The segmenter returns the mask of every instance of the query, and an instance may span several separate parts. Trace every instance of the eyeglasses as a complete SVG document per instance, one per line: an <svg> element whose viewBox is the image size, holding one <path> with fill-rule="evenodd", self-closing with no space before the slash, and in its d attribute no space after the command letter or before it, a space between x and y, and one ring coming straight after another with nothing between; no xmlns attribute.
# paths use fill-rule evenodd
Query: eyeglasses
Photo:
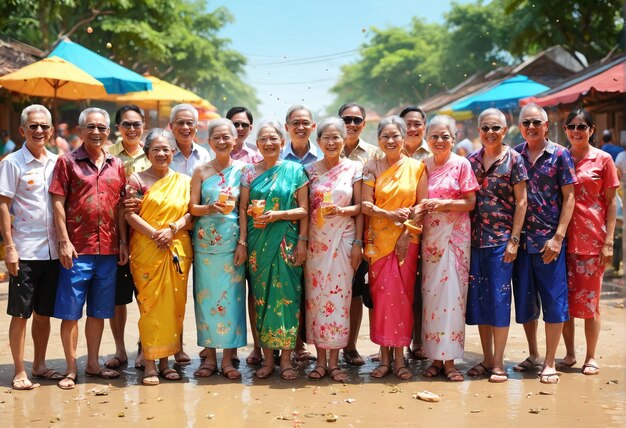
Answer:
<svg viewBox="0 0 626 428"><path fill-rule="evenodd" d="M389 139L398 140L402 139L402 135L400 134L396 134L392 135L381 135L380 134L379 139L384 141Z"/></svg>
<svg viewBox="0 0 626 428"><path fill-rule="evenodd" d="M579 131L584 131L591 127L585 124L577 124L579 125L572 124L568 124L567 126L566 124L566 129L570 131L576 130Z"/></svg>
<svg viewBox="0 0 626 428"><path fill-rule="evenodd" d="M233 138L231 135L227 134L223 135L219 135L211 136L210 140L213 142L217 143L221 140L222 140L227 143L231 141Z"/></svg>
<svg viewBox="0 0 626 428"><path fill-rule="evenodd" d="M48 131L51 127L51 125L45 124L36 124L32 123L34 124L29 124L28 127L31 131L37 131L40 126L43 132Z"/></svg>
<svg viewBox="0 0 626 428"><path fill-rule="evenodd" d="M149 152L153 154L163 153L166 155L170 155L168 154L173 153L173 150L172 149L167 147L163 148L155 147L156 148L151 148L150 147Z"/></svg>
<svg viewBox="0 0 626 428"><path fill-rule="evenodd" d="M301 126L304 128L308 128L312 126L312 123L308 121L293 121L288 123L290 124L288 125L295 127L293 128L297 128Z"/></svg>
<svg viewBox="0 0 626 428"><path fill-rule="evenodd" d="M179 120L174 122L174 126L175 125L179 127L182 127L186 125L187 127L192 128L196 125L196 123L195 121L191 121Z"/></svg>
<svg viewBox="0 0 626 428"><path fill-rule="evenodd" d="M101 125L91 124L89 124L84 127L84 128L88 130L89 132L93 132L96 130L97 130L101 133L102 133L106 132L109 128L109 127Z"/></svg>
<svg viewBox="0 0 626 428"><path fill-rule="evenodd" d="M233 124L235 127L236 128L241 128L246 129L250 128L251 124L244 122L233 122Z"/></svg>
<svg viewBox="0 0 626 428"><path fill-rule="evenodd" d="M355 125L361 125L364 121L364 119L360 117L350 116L344 116L341 118L346 125L354 124Z"/></svg>
<svg viewBox="0 0 626 428"><path fill-rule="evenodd" d="M139 121L135 122L122 121L120 124L120 126L126 129L132 129L130 128L137 129L141 129L144 123Z"/></svg>
<svg viewBox="0 0 626 428"><path fill-rule="evenodd" d="M531 124L536 128L540 126L546 122L539 120L525 120L521 122L521 125L526 128L529 128Z"/></svg>
<svg viewBox="0 0 626 428"><path fill-rule="evenodd" d="M320 138L320 140L326 143L332 141L332 142L337 144L342 142L344 140L343 139L340 135L336 135L332 136L325 135Z"/></svg>
<svg viewBox="0 0 626 428"><path fill-rule="evenodd" d="M262 137L257 140L259 142L262 144L265 144L269 142L273 144L279 143L281 139L277 136L271 136L269 137Z"/></svg>
<svg viewBox="0 0 626 428"><path fill-rule="evenodd" d="M489 132L490 130L494 132L498 132L503 128L500 126L497 125L493 126L482 126L480 129L485 133Z"/></svg>
<svg viewBox="0 0 626 428"><path fill-rule="evenodd" d="M439 140L440 139L444 141L445 142L452 140L452 136L448 135L432 135L428 136L428 138L430 141L435 142Z"/></svg>

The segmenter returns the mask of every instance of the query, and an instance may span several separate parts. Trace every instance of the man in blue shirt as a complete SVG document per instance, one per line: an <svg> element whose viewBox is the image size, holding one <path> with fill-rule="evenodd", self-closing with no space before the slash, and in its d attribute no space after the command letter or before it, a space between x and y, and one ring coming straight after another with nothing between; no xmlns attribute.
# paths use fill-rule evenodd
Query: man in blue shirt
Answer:
<svg viewBox="0 0 626 428"><path fill-rule="evenodd" d="M289 135L291 141L286 144L281 155L282 159L288 160L299 163L303 166L321 159L324 156L320 149L309 140L316 127L316 123L313 120L311 111L305 107L300 105L296 105L289 108L286 115L286 119L285 128Z"/></svg>

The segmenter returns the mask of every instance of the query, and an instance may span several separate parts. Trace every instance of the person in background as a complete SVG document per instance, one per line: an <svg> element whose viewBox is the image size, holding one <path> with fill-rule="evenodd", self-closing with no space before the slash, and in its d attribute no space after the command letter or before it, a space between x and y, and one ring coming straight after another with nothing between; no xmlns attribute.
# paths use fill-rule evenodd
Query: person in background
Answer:
<svg viewBox="0 0 626 428"><path fill-rule="evenodd" d="M16 143L12 141L8 132L9 131L0 131L0 138L2 141L3 146L2 151L2 156L5 156L13 152L17 148Z"/></svg>
<svg viewBox="0 0 626 428"><path fill-rule="evenodd" d="M7 314L11 316L9 328L9 340L15 371L11 386L16 390L29 390L39 386L29 380L24 363L24 350L27 321L32 315L32 331L34 354L31 373L34 378L49 380L61 380L63 375L46 366L45 358L50 331L50 318L54 313L59 268L56 232L53 217L51 197L47 190L50 184L57 156L45 149L46 144L54 132L50 113L43 105L30 105L21 112L20 134L26 139L21 149L5 157L0 163L0 225L5 253L5 262L9 275ZM11 221L11 213L16 217Z"/></svg>
<svg viewBox="0 0 626 428"><path fill-rule="evenodd" d="M613 143L613 136L611 130L605 129L602 134L602 143L601 150L602 150L610 154L613 160L616 161L617 156L624 151L623 147L617 144Z"/></svg>
<svg viewBox="0 0 626 428"><path fill-rule="evenodd" d="M585 110L579 109L570 113L566 119L564 129L571 146L569 151L575 164L577 181L574 185L575 203L572 218L568 227L567 261L569 321L564 322L563 335L566 348L566 356L556 365L572 367L576 364L575 329L575 318L583 318L585 326L586 354L581 371L584 375L598 375L600 370L596 355L596 348L601 328L600 306L599 304L605 267L611 263L613 256L614 232L616 221L616 189L620 186L616 169L610 155L590 145L589 141L595 129L591 115Z"/></svg>

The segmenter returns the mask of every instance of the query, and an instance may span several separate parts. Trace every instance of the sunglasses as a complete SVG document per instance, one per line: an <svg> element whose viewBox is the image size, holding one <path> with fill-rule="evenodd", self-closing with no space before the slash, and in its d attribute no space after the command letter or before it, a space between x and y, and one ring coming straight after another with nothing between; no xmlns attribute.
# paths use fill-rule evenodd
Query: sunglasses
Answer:
<svg viewBox="0 0 626 428"><path fill-rule="evenodd" d="M531 124L536 128L540 126L546 122L539 120L526 120L522 122L521 121L521 125L526 128L529 128Z"/></svg>
<svg viewBox="0 0 626 428"><path fill-rule="evenodd" d="M51 125L45 124L29 124L28 127L31 131L37 131L40 126L43 131L48 131L51 127Z"/></svg>
<svg viewBox="0 0 626 428"><path fill-rule="evenodd" d="M566 124L566 129L570 131L576 130L579 131L584 131L591 127L585 124L577 124L579 125L572 124L568 124L567 126Z"/></svg>
<svg viewBox="0 0 626 428"><path fill-rule="evenodd" d="M500 126L497 125L493 126L482 126L480 129L485 133L489 132L490 130L494 132L498 132L503 128Z"/></svg>
<svg viewBox="0 0 626 428"><path fill-rule="evenodd" d="M359 125L363 123L364 119L360 117L349 116L346 116L342 117L342 119L346 125L348 125L353 124L358 126Z"/></svg>
<svg viewBox="0 0 626 428"><path fill-rule="evenodd" d="M96 128L100 133L102 133L106 132L109 128L105 126L100 125L100 126L93 124L89 124L84 127L84 128L88 130L90 132L95 132Z"/></svg>
<svg viewBox="0 0 626 428"><path fill-rule="evenodd" d="M137 129L141 129L143 125L143 123L139 121L135 122L122 121L120 124L120 126L126 129L132 129L130 128Z"/></svg>
<svg viewBox="0 0 626 428"><path fill-rule="evenodd" d="M246 129L250 128L251 125L249 123L243 122L233 122L233 124L235 127L236 128L241 128Z"/></svg>

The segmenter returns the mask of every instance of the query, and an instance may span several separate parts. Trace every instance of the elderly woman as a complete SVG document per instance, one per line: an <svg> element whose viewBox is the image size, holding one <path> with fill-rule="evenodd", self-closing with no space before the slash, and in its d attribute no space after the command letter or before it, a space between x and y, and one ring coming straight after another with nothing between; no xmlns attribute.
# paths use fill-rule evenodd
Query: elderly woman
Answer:
<svg viewBox="0 0 626 428"><path fill-rule="evenodd" d="M172 171L169 167L176 147L174 138L169 132L156 128L147 134L143 149L151 163L151 167L130 177L128 193L132 196L144 197L139 213L127 213L126 218L133 230L130 241L131 269L137 291L137 299L140 311L139 330L145 361L144 385L158 385L160 376L168 380L179 380L181 375L168 366L168 357L177 353L180 349L186 298L186 285L192 258L191 240L187 231L191 226L191 216L188 212L190 179L186 176ZM155 362L159 360L158 372Z"/></svg>
<svg viewBox="0 0 626 428"><path fill-rule="evenodd" d="M466 324L478 326L483 352L483 360L468 371L468 375L474 377L489 374L489 381L496 383L504 382L509 378L504 368L503 356L509 330L512 294L511 283L514 261L517 255L521 230L526 212L526 182L528 175L521 155L503 143L507 130L506 116L499 110L491 107L478 116L478 129L483 147L469 156L472 169L480 185L476 197L477 201L475 209L471 214L471 251L470 280L467 301Z"/></svg>
<svg viewBox="0 0 626 428"><path fill-rule="evenodd" d="M373 342L381 346L381 364L371 373L371 377L380 378L391 374L391 348L395 362L394 373L399 379L408 380L413 374L404 366L403 348L411 343L413 323L413 302L421 221L421 216L413 210L427 194L427 180L424 164L403 154L406 124L399 116L392 116L379 121L377 133L379 146L385 155L382 159L369 161L364 168L362 210L369 218L368 241L365 254L369 257L369 279L373 308L370 314L370 335ZM416 213L419 217L413 221L409 221Z"/></svg>
<svg viewBox="0 0 626 428"><path fill-rule="evenodd" d="M307 376L312 379L321 379L328 373L334 382L342 382L348 380L348 375L338 367L339 350L347 346L350 334L350 307L352 295L352 278L361 261L363 243L359 238L363 231L363 219L360 213L362 171L363 167L361 163L341 157L347 134L346 126L340 118L326 118L317 127L317 141L324 155L323 159L305 167L310 183L310 201L309 244L307 261L305 265L305 296L307 342L315 345L317 350L317 367ZM330 355L327 360L327 349Z"/></svg>
<svg viewBox="0 0 626 428"><path fill-rule="evenodd" d="M236 142L237 133L232 121L225 119L217 119L210 122L208 128L208 142L216 157L212 161L196 168L191 180L190 212L196 219L193 235L194 255L194 298L198 345L205 347L204 360L194 375L198 377L210 377L217 368L216 348L224 348L221 366L222 375L230 379L239 379L242 375L231 363L236 348L246 345L245 292L245 270L244 263L247 258L245 232L240 240L239 217L237 206L242 170L246 164L232 159L230 155Z"/></svg>
<svg viewBox="0 0 626 428"><path fill-rule="evenodd" d="M563 334L566 350L566 357L557 364L561 367L571 367L576 364L575 345L575 318L583 318L585 322L586 352L582 373L586 375L597 375L600 369L595 357L596 347L601 327L599 304L603 275L606 265L610 264L613 254L614 231L616 222L616 190L619 186L617 172L610 154L591 146L590 139L596 129L591 116L587 111L580 109L570 113L566 119L564 129L571 146L570 151L575 166L577 181L574 185L575 203L573 214L567 230L568 240L567 249L568 301L570 320L564 323Z"/></svg>
<svg viewBox="0 0 626 428"><path fill-rule="evenodd" d="M240 215L240 230L243 235L247 231L249 276L256 309L256 329L264 356L263 366L254 373L260 378L268 378L274 371L273 349L282 350L280 358L281 377L286 380L297 379L298 375L291 363L291 353L295 346L298 329L302 287L301 283L302 265L306 257L308 222L308 181L303 167L297 163L280 160L280 154L285 142L284 128L278 121L266 120L259 125L256 141L263 160L245 168L241 181L240 212L247 212L248 216Z"/></svg>
<svg viewBox="0 0 626 428"><path fill-rule="evenodd" d="M456 123L451 117L443 115L432 118L426 129L427 140L433 155L425 160L428 173L428 197L421 204L428 213L424 220L424 231L422 243L422 282L423 316L422 336L426 358L433 359L433 364L422 374L426 377L434 377L442 373L449 381L463 381L463 375L454 367L454 359L463 357L464 342L465 310L469 273L470 245L470 222L469 213L475 206L475 192L479 187L468 160L452 152L456 130Z"/></svg>

